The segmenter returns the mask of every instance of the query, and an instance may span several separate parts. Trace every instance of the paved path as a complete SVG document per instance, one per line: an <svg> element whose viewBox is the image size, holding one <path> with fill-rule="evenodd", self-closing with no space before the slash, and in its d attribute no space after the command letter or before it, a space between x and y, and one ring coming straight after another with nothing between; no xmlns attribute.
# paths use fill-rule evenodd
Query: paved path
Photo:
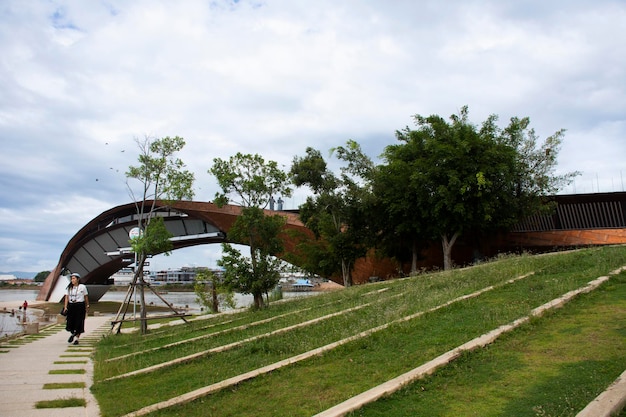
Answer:
<svg viewBox="0 0 626 417"><path fill-rule="evenodd" d="M100 415L99 408L89 389L92 383L93 366L91 356L93 343L101 338L110 328L110 316L89 317L85 321L86 333L82 335L78 346L68 344L69 333L65 331L64 324L56 324L40 329L38 334L23 336L10 342L0 343L0 416L23 417L96 417ZM39 401L62 399L73 398L85 400L86 406L63 408L34 408ZM85 386L81 388L44 389L44 385L54 383L81 383ZM55 374L50 371L75 370L80 373Z"/></svg>

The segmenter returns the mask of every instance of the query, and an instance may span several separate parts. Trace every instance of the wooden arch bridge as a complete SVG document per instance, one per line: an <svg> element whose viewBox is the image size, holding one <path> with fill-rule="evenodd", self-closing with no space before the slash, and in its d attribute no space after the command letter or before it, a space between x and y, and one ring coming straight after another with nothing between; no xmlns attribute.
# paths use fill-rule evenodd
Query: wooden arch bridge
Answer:
<svg viewBox="0 0 626 417"><path fill-rule="evenodd" d="M115 207L102 213L84 226L72 237L61 254L58 264L47 277L38 295L37 300L56 301L54 293L61 294L58 288L66 286L68 282L59 282L67 271L80 273L82 283L93 286L111 284L110 277L119 270L134 263L129 242L129 234L137 225L137 213L135 203ZM229 230L241 212L241 207L232 205L221 207L209 202L179 201L167 204L157 202L157 215L163 218L167 229L172 235L173 250L198 245L225 242ZM286 211L272 211L266 210L266 214L279 214L286 219L285 229L297 230L303 233L311 233L298 218L297 214ZM284 238L286 252L293 251L296 244L286 232Z"/></svg>
<svg viewBox="0 0 626 417"><path fill-rule="evenodd" d="M491 257L500 251L533 250L544 251L562 248L626 243L626 192L567 195L553 197L557 204L557 210L551 215L531 217L517 225L513 231L489 240L482 245L481 254ZM90 285L110 284L111 275L135 262L129 256L129 233L137 224L136 204L130 203L107 210L89 222L73 236L61 254L58 264L46 279L37 298L46 301L55 301L55 292L68 283L59 281L66 271L77 272L82 276L81 282ZM168 205L160 204L158 212L170 232L174 250L195 245L225 242L229 230L241 211L239 206L227 205L221 208L210 202L180 201ZM354 283L366 282L373 275L388 277L398 270L398 266L389 260L375 257L367 257L356 261L353 276ZM285 229L311 235L310 230L305 227L294 212L265 210L269 214L279 214L286 219ZM472 239L460 239L453 252L455 262L460 264L472 261L472 245L463 243ZM425 253L424 267L437 265L441 262L439 244L434 243ZM294 233L283 233L287 253L295 250L297 243Z"/></svg>

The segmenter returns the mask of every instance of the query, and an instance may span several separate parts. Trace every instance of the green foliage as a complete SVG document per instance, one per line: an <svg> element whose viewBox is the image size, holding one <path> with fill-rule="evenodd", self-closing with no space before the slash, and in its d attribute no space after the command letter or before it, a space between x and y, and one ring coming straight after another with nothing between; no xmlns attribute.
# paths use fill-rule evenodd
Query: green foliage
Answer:
<svg viewBox="0 0 626 417"><path fill-rule="evenodd" d="M148 256L164 252L168 255L172 248L172 244L168 240L171 236L165 227L164 219L156 216L158 208L157 203L193 198L194 193L192 188L194 179L194 174L186 170L183 161L175 156L184 146L185 142L183 138L177 136L152 139L146 136L143 140L135 139L140 151L138 158L139 165L129 167L126 173L128 190L135 203L137 218L137 226L140 231L139 236L130 242L137 257L137 263L133 280L133 286L138 280L141 284L143 280L143 267ZM146 308L143 290L143 285L140 285L141 320L141 329L144 335L147 331ZM130 178L136 180L139 184L139 190L134 190L129 183Z"/></svg>
<svg viewBox="0 0 626 417"><path fill-rule="evenodd" d="M218 313L220 305L226 305L232 309L236 308L236 303L234 299L234 293L224 284L223 280L218 278L213 272L206 270L197 271L194 287L194 291L198 301L202 306L207 307L212 313Z"/></svg>
<svg viewBox="0 0 626 417"><path fill-rule="evenodd" d="M286 222L285 218L279 215L267 215L260 209L256 207L244 207L241 212L236 221L231 228L228 235L230 241L248 246L252 249L258 249L269 255L276 255L283 251L283 242L279 235Z"/></svg>
<svg viewBox="0 0 626 417"><path fill-rule="evenodd" d="M192 199L194 194L192 187L194 179L194 174L185 169L183 161L175 156L185 145L184 138L177 137L166 137L159 139L144 138L144 140L135 139L140 151L138 159L139 165L129 167L126 173L126 178L138 180L141 185L141 194L138 198L134 197L134 201L144 201L148 199L160 199L172 201L187 199ZM129 187L129 191L133 197L137 194Z"/></svg>
<svg viewBox="0 0 626 417"><path fill-rule="evenodd" d="M551 209L550 204L546 205L542 197L553 195L565 186L571 183L576 176L580 175L578 170L560 175L555 174L557 159L564 137L565 130L562 129L549 136L541 144L534 130L530 126L530 118L511 118L508 126L502 130L494 126L497 116L491 116L483 125L483 130L496 137L498 141L502 142L516 150L515 177L513 181L515 188L514 194L517 201L517 216L522 217L533 214L542 209Z"/></svg>
<svg viewBox="0 0 626 417"><path fill-rule="evenodd" d="M175 154L184 148L185 142L183 138L177 136L158 139L145 138L143 141L135 139L140 151L138 159L140 165L130 166L126 174L127 178L137 180L140 185L140 193L135 192L127 183L129 192L134 199L137 210L138 226L141 231L140 235L133 244L138 254L151 255L163 252L169 252L172 248L165 242L170 236L166 229L162 218L156 218L157 200L171 201L193 198L194 193L192 187L194 179L193 173L184 169L185 165ZM157 220L154 225L150 228L152 220Z"/></svg>
<svg viewBox="0 0 626 417"><path fill-rule="evenodd" d="M265 161L260 155L242 154L238 152L227 161L220 158L214 158L214 163L209 172L215 176L222 190L216 194L214 202L220 207L231 202L244 207L253 207L266 208L274 194L279 194L287 197L291 196L291 190L287 185L287 174L278 168L278 164L274 161Z"/></svg>
<svg viewBox="0 0 626 417"><path fill-rule="evenodd" d="M312 239L307 235L298 235L299 244L298 245L298 250L289 254L287 261L300 266L305 271L325 277L331 277L338 272L338 267L341 263L341 259L336 252L332 251L328 241L321 239Z"/></svg>
<svg viewBox="0 0 626 417"><path fill-rule="evenodd" d="M228 238L230 242L249 246L249 257L243 256L240 251L228 243L223 244L223 256L217 263L224 268L224 283L232 290L253 295L255 307L260 309L264 306L263 295L268 293L278 283L283 262L276 258L283 250L283 243L279 235L286 221L281 215L265 215L263 208L267 206L275 193L285 196L291 195L287 174L280 170L274 161L266 161L258 155L254 155L238 153L227 161L218 158L214 159L214 166L209 170L216 178L223 192L216 193L215 202L220 207L232 201L242 206L242 210L229 231Z"/></svg>
<svg viewBox="0 0 626 417"><path fill-rule="evenodd" d="M266 306L262 296L273 289L277 284L280 278L280 272L282 268L282 262L281 260L258 249L252 253L250 258L244 256L236 249L231 245L227 243L222 243L223 255L221 259L217 261L218 265L224 268L224 284L233 290L245 294L252 294L254 298L254 308L259 309Z"/></svg>
<svg viewBox="0 0 626 417"><path fill-rule="evenodd" d="M173 243L169 239L173 236L166 228L164 219L161 217L155 217L146 227L145 232L136 238L130 240L131 246L134 252L142 254L151 254L164 253L166 256L170 254L173 247Z"/></svg>
<svg viewBox="0 0 626 417"><path fill-rule="evenodd" d="M527 119L512 118L509 126L502 130L496 125L497 117L493 114L478 128L470 122L468 109L465 105L458 115L452 115L448 122L438 115L414 116L417 130L405 129L395 133L400 144L387 146L382 156L386 163L377 170L374 187L379 206L385 209L384 219L389 221L389 229L383 229L383 238L392 239L394 234L414 243L419 239L441 239L444 251L444 268L452 267L451 251L456 239L463 233L477 237L508 228L523 218L538 211L542 204L542 198L569 182L577 173L555 176L556 159L563 135L563 130L547 138L541 146L537 147L537 138Z"/></svg>
<svg viewBox="0 0 626 417"><path fill-rule="evenodd" d="M294 158L290 173L296 186L307 186L314 192L314 197L308 197L306 201L300 208L299 217L315 235L317 239L324 240L323 245L305 241L301 247L309 256L306 262L313 272L341 273L345 286L351 285L351 272L355 260L365 255L370 235L369 221L371 213L369 209L372 200L370 182L375 168L372 162L362 151L359 145L354 141L348 141L346 147L337 147L332 150L340 160L346 163L339 177L329 170L320 152L312 148L306 148L306 156Z"/></svg>
<svg viewBox="0 0 626 417"><path fill-rule="evenodd" d="M266 216L262 210L256 207L247 207L242 209L241 214L231 228L229 232L229 239L233 242L247 245L250 249L250 257L245 257L238 250L228 243L222 244L223 250L223 257L216 263L224 269L224 284L228 286L233 290L246 294L253 294L256 308L261 308L264 304L262 296L270 291L277 285L282 267L282 261L276 257L283 249L283 244L279 234L285 223L285 219L279 215L271 216Z"/></svg>
<svg viewBox="0 0 626 417"><path fill-rule="evenodd" d="M44 282L47 277L50 273L50 271L40 271L42 272L37 273L35 277L34 278L34 282Z"/></svg>

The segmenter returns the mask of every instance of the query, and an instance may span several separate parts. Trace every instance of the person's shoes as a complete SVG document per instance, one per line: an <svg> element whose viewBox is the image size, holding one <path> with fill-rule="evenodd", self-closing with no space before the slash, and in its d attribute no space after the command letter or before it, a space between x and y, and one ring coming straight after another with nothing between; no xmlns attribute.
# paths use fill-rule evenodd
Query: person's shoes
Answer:
<svg viewBox="0 0 626 417"><path fill-rule="evenodd" d="M74 334L73 334L69 337L68 342L68 343L72 343L72 342L74 339Z"/></svg>
<svg viewBox="0 0 626 417"><path fill-rule="evenodd" d="M78 345L79 343L78 339L76 339L73 343L73 345Z"/></svg>

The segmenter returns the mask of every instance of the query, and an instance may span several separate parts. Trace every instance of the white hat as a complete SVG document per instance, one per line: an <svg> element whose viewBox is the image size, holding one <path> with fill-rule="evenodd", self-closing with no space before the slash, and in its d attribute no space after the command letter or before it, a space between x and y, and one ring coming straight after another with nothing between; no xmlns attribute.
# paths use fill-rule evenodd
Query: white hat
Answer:
<svg viewBox="0 0 626 417"><path fill-rule="evenodd" d="M70 278L75 276L80 279L81 277L79 273L72 273L70 276Z"/></svg>

